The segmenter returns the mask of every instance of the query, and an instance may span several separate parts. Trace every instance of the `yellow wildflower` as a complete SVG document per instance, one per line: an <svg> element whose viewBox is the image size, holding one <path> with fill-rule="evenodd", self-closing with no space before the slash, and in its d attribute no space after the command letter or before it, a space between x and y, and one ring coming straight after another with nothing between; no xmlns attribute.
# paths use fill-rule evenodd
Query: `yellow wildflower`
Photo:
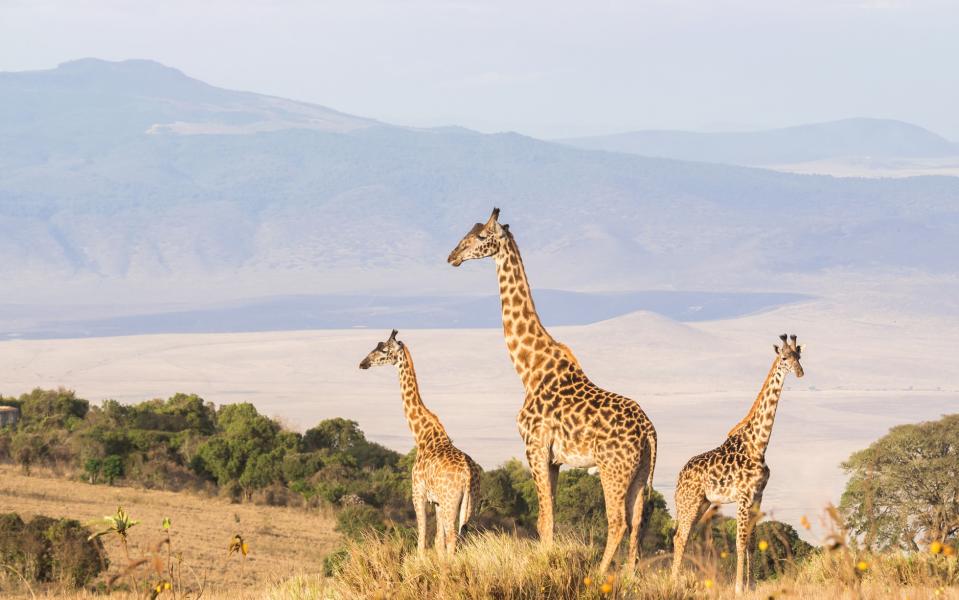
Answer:
<svg viewBox="0 0 959 600"><path fill-rule="evenodd" d="M587 576L586 576L583 581L584 585L588 587L592 584L592 580L591 577Z"/></svg>
<svg viewBox="0 0 959 600"><path fill-rule="evenodd" d="M600 590L604 595L608 595L612 590L612 585L608 583L604 583L601 587Z"/></svg>
<svg viewBox="0 0 959 600"><path fill-rule="evenodd" d="M758 544L758 548L761 552L765 552L769 547L769 545L768 541L764 540L760 540Z"/></svg>
<svg viewBox="0 0 959 600"><path fill-rule="evenodd" d="M729 553L725 550L720 553L720 558L725 559L729 557Z"/></svg>
<svg viewBox="0 0 959 600"><path fill-rule="evenodd" d="M937 541L933 541L929 547L929 551L933 554L938 554L942 552L943 548L943 544Z"/></svg>
<svg viewBox="0 0 959 600"><path fill-rule="evenodd" d="M704 586L707 590L712 588L714 584L713 580L707 578L704 582Z"/></svg>
<svg viewBox="0 0 959 600"><path fill-rule="evenodd" d="M867 571L869 567L868 563L864 560L860 560L857 564L856 567L858 571L863 572Z"/></svg>
<svg viewBox="0 0 959 600"><path fill-rule="evenodd" d="M805 515L803 515L800 520L800 522L801 526L807 530L811 529L811 525L808 519Z"/></svg>

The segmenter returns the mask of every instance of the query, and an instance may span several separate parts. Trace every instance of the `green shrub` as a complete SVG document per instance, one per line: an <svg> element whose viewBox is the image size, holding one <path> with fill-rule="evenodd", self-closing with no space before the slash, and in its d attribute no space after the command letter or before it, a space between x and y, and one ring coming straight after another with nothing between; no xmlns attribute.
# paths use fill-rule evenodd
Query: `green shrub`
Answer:
<svg viewBox="0 0 959 600"><path fill-rule="evenodd" d="M344 508L338 512L336 518L337 524L335 529L349 539L358 540L372 532L379 533L385 532L386 528L383 519L382 512L368 505L357 505Z"/></svg>
<svg viewBox="0 0 959 600"><path fill-rule="evenodd" d="M50 580L74 587L83 587L109 566L102 542L99 538L88 540L90 531L75 520L62 519L48 526L45 535L50 544Z"/></svg>
<svg viewBox="0 0 959 600"><path fill-rule="evenodd" d="M71 587L80 587L87 584L109 566L102 544L99 540L87 540L91 532L77 521L65 519L58 520L38 515L26 524L16 513L0 514L0 564L7 565L29 582L52 582Z"/></svg>

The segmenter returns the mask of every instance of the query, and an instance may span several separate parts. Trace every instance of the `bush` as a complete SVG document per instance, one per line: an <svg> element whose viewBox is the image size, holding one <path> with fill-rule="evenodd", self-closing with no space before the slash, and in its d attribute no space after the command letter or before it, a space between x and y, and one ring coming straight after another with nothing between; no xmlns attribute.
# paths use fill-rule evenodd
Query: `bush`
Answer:
<svg viewBox="0 0 959 600"><path fill-rule="evenodd" d="M65 519L58 520L43 516L36 516L26 524L16 513L0 514L0 564L8 565L29 582L53 582L72 587L82 587L107 568L108 562L101 541L87 539L91 532L77 521Z"/></svg>
<svg viewBox="0 0 959 600"><path fill-rule="evenodd" d="M341 509L336 516L337 524L335 529L349 539L358 540L371 533L383 533L386 529L381 511L367 505L355 505Z"/></svg>
<svg viewBox="0 0 959 600"><path fill-rule="evenodd" d="M102 571L106 569L108 562L102 542L99 538L88 540L90 531L75 520L61 519L50 526L46 531L46 537L50 544L50 580L75 587L82 587L91 581Z"/></svg>

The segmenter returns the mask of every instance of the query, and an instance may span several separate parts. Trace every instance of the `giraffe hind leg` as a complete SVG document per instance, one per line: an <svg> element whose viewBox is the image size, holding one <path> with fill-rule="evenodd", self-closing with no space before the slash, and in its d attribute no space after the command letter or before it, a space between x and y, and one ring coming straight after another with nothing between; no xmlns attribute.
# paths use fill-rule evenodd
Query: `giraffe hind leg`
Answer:
<svg viewBox="0 0 959 600"><path fill-rule="evenodd" d="M634 570L639 552L639 542L641 537L646 496L646 486L648 475L648 465L643 465L637 470L630 485L626 502L627 511L630 517L629 549L626 567Z"/></svg>
<svg viewBox="0 0 959 600"><path fill-rule="evenodd" d="M619 547L626 529L626 499L629 483L616 477L613 470L607 466L600 465L600 476L604 494L607 519L607 540L600 566L600 573L605 573L608 569L616 552Z"/></svg>
<svg viewBox="0 0 959 600"><path fill-rule="evenodd" d="M417 551L420 556L424 555L426 550L427 528L427 504L425 495L419 492L414 489L413 498L414 510L416 515L417 527Z"/></svg>
<svg viewBox="0 0 959 600"><path fill-rule="evenodd" d="M677 515L677 528L674 538L674 551L671 575L673 580L678 579L687 544L693 527L710 505L704 494L699 490L684 490L682 486L678 486L675 500Z"/></svg>

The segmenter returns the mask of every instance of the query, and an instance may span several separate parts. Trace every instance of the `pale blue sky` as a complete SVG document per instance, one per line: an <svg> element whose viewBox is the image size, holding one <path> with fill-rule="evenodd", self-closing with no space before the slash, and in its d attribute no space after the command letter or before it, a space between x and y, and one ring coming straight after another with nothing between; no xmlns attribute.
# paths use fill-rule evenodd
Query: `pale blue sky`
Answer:
<svg viewBox="0 0 959 600"><path fill-rule="evenodd" d="M42 69L77 57L153 58L216 85L305 100L394 123L423 126L457 124L485 131L514 130L541 137L585 135L645 128L755 129L858 116L893 118L914 122L959 141L959 2L933 0L680 1L676 0L620 2L506 1L461 2L411 1L210 0L151 3L129 0L0 0L0 70Z"/></svg>

